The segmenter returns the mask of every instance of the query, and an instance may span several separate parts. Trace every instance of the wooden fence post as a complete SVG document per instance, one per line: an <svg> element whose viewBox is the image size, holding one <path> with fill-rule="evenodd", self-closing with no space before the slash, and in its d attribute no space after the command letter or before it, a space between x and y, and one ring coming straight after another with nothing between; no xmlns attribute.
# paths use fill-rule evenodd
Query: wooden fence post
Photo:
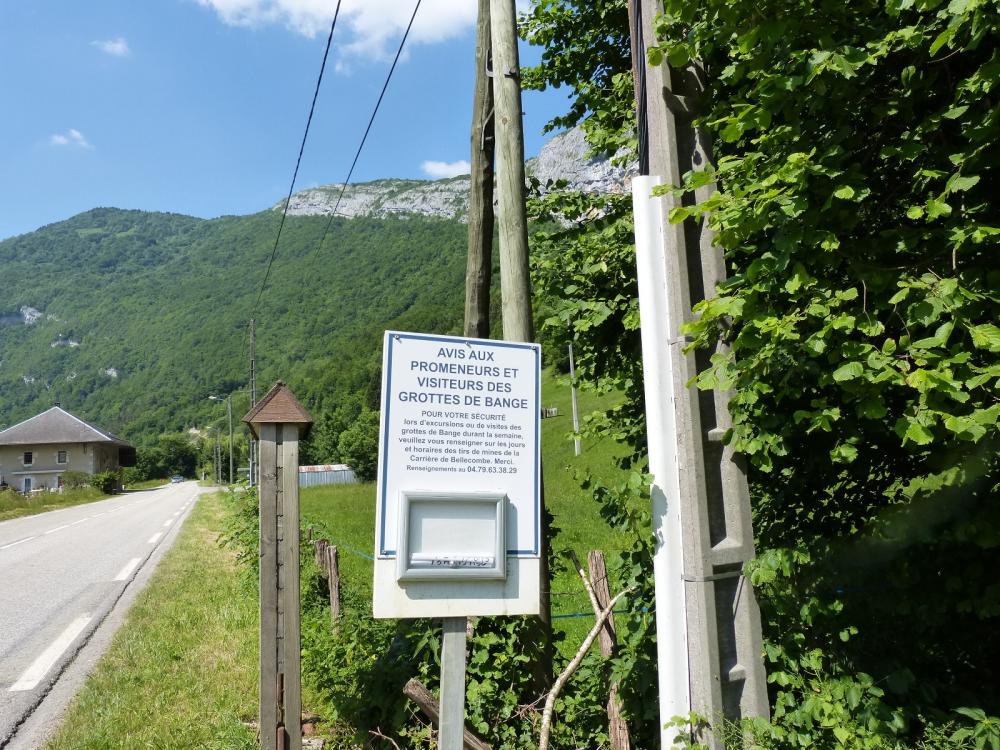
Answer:
<svg viewBox="0 0 1000 750"><path fill-rule="evenodd" d="M329 546L327 540L320 538L315 541L314 545L315 562L322 575L326 576L326 568L325 564L327 547Z"/></svg>
<svg viewBox="0 0 1000 750"><path fill-rule="evenodd" d="M628 727L622 717L618 682L611 683L607 707L609 722L609 740L613 750L630 750L630 740ZM606 608L611 598L603 552L598 549L588 553L588 565L591 582L598 605L601 610ZM611 656L616 645L616 634L613 615L607 618L598 638L602 657L606 659Z"/></svg>
<svg viewBox="0 0 1000 750"><path fill-rule="evenodd" d="M313 420L280 380L271 390L243 419L260 442L260 685L259 724L262 750L301 750L300 606L299 597L299 562L300 534L298 480L298 442Z"/></svg>
<svg viewBox="0 0 1000 750"><path fill-rule="evenodd" d="M341 612L339 560L338 548L334 545L327 545L325 551L325 568L327 573L329 593L331 621L334 626L337 625Z"/></svg>

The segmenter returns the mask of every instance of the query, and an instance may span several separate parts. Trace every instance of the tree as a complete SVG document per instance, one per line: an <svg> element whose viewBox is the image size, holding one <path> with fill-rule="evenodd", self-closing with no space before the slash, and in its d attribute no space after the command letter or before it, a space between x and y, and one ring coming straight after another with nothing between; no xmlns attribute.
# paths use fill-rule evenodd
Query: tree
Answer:
<svg viewBox="0 0 1000 750"><path fill-rule="evenodd" d="M140 446L137 452L136 473L143 479L152 479L165 478L173 475L194 476L198 457L198 446L186 433L160 435L155 445Z"/></svg>
<svg viewBox="0 0 1000 750"><path fill-rule="evenodd" d="M707 360L697 386L733 390L734 430L725 438L748 459L759 553L752 577L760 588L775 715L784 740L833 747L863 735L881 743L942 721L936 710L972 702L997 713L1000 695L982 667L1000 659L995 638L1000 592L986 580L997 565L999 406L995 395L1000 375L1000 278L995 262L1000 210L989 194L997 166L1000 15L994 3L961 1L830 3L733 0L667 1L651 62L680 67L697 57L709 72L709 106L699 121L714 141L718 169L685 174L674 222L692 217L711 222L730 264L731 279L700 307L687 335L706 351L721 337L732 351ZM600 387L623 389L626 403L597 426L630 442L639 468L644 460L642 400L636 385L634 283L628 268L627 206L617 211L612 208L547 230L536 239L536 283L546 292L551 336L574 336L580 369ZM625 142L630 124L622 88L584 47L595 39L620 39L613 13L589 13L574 1L543 0L534 9L528 35L553 45L529 80L569 84L578 92L569 121L584 123L597 145ZM585 196L556 195L539 202L539 215L581 217ZM627 519L629 504L617 488L598 488L611 514ZM697 205L693 189L713 183L719 190ZM604 99L590 95L588 80L603 80ZM817 705L830 706L824 729L818 724Z"/></svg>
<svg viewBox="0 0 1000 750"><path fill-rule="evenodd" d="M353 424L341 433L338 444L338 450L342 460L352 468L359 479L370 482L376 478L378 455L379 413L365 408L360 414Z"/></svg>
<svg viewBox="0 0 1000 750"><path fill-rule="evenodd" d="M303 465L343 462L339 447L340 435L355 422L362 410L362 397L356 393L343 397L334 410L324 410L319 413L307 439L300 443L300 460Z"/></svg>

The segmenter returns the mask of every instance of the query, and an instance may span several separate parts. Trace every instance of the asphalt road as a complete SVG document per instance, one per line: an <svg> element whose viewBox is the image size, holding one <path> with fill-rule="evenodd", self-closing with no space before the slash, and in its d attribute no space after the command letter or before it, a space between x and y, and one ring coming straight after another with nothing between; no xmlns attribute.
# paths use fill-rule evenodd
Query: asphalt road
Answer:
<svg viewBox="0 0 1000 750"><path fill-rule="evenodd" d="M137 577L144 581L190 509L200 490L195 482L186 482L0 523L0 749L7 745L16 731L49 692L67 667Z"/></svg>

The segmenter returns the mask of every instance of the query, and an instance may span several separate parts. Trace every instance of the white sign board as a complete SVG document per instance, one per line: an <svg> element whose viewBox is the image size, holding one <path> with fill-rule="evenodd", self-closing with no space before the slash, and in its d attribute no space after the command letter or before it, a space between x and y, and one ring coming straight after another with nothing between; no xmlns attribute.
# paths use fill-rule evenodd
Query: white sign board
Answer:
<svg viewBox="0 0 1000 750"><path fill-rule="evenodd" d="M389 331L384 340L382 405L376 517L374 611L376 617L443 617L506 614L536 614L539 608L540 538L540 346L532 344Z"/></svg>

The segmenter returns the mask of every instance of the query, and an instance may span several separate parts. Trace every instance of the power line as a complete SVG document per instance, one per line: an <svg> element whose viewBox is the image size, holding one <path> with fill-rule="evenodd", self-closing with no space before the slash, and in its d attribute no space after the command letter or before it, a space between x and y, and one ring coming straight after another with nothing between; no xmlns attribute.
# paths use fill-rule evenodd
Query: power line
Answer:
<svg viewBox="0 0 1000 750"><path fill-rule="evenodd" d="M280 238L286 218L309 132L324 73L342 0L338 0L327 41L308 116L289 190L283 209L278 229L270 256L251 316L255 316L261 300L278 249Z"/></svg>
<svg viewBox="0 0 1000 750"><path fill-rule="evenodd" d="M351 165L329 218L323 234L319 243L319 248L322 248L347 187L350 181L375 119L387 90L397 64L400 58L422 0L417 0L413 11L381 91Z"/></svg>

